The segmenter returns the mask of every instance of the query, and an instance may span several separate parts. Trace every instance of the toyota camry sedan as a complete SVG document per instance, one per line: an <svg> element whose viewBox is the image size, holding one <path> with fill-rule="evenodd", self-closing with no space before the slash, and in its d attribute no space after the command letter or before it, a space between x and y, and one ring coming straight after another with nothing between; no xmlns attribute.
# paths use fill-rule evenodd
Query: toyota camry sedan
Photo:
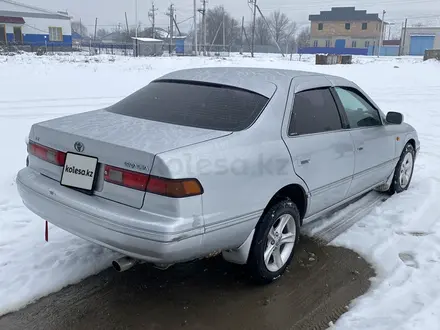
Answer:
<svg viewBox="0 0 440 330"><path fill-rule="evenodd" d="M416 130L405 121L402 114L395 112L384 113L374 101L355 83L339 77L309 72L256 68L221 67L179 70L160 77L117 103L106 108L59 118L34 124L29 132L27 165L17 174L17 185L24 204L41 218L73 234L122 254L112 265L119 271L124 271L139 262L148 262L164 269L174 264L220 254L229 262L246 265L252 278L261 283L268 283L280 277L291 262L302 224L327 214L372 190L388 193L401 193L410 187L415 161L420 145Z"/></svg>

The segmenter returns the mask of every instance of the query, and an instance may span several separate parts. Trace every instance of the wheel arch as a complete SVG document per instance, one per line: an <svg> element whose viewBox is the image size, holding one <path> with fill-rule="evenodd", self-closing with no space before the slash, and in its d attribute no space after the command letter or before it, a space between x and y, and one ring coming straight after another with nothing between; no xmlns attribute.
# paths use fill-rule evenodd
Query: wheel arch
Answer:
<svg viewBox="0 0 440 330"><path fill-rule="evenodd" d="M301 220L301 224L306 214L308 205L308 195L305 189L299 184L290 184L283 187L276 192L269 201L264 210L263 215L268 210L275 204L281 200L288 198L295 203L299 211Z"/></svg>

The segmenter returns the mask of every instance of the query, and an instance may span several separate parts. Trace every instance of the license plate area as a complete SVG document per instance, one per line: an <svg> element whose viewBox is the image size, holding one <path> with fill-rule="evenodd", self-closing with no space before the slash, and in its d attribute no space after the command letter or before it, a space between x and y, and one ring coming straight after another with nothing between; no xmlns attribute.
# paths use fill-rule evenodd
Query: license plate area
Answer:
<svg viewBox="0 0 440 330"><path fill-rule="evenodd" d="M90 194L93 190L97 174L98 164L98 158L89 156L82 155L74 153L67 153L66 158L65 165L64 165L61 179L60 184L64 186L79 190Z"/></svg>

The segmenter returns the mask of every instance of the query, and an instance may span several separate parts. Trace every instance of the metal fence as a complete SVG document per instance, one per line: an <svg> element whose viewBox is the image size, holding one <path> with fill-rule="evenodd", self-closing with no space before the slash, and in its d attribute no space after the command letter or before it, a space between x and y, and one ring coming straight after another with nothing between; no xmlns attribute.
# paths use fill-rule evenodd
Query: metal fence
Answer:
<svg viewBox="0 0 440 330"><path fill-rule="evenodd" d="M70 52L75 49L69 46L61 46L55 43L48 43L43 45L36 43L34 44L30 43L22 44L11 42L6 43L0 43L0 52L4 53L7 52L12 53L23 52L21 51L28 52L44 53L65 52Z"/></svg>

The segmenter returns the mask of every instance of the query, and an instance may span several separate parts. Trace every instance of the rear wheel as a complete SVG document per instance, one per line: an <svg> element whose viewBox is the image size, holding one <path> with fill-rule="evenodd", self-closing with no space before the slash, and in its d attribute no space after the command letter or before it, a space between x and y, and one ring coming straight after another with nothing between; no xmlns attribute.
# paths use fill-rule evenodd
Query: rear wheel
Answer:
<svg viewBox="0 0 440 330"><path fill-rule="evenodd" d="M402 192L408 189L412 179L413 171L414 167L415 151L413 146L409 143L407 143L396 166L394 175L392 183L388 192L392 194Z"/></svg>
<svg viewBox="0 0 440 330"><path fill-rule="evenodd" d="M291 201L287 199L277 203L265 212L257 225L248 260L248 266L252 279L259 283L265 284L274 281L283 274L293 258L295 248L299 239L300 221L300 216L297 206Z"/></svg>

